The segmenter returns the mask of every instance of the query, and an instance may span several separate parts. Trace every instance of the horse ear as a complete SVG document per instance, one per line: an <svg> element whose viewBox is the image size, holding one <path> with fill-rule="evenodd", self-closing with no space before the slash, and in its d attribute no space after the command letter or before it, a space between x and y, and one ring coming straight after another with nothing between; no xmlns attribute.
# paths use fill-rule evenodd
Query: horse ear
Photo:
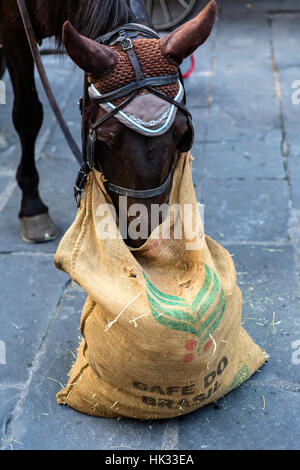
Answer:
<svg viewBox="0 0 300 470"><path fill-rule="evenodd" d="M206 41L210 34L215 21L217 10L217 6L215 0L212 0L197 16L168 35L160 39L160 45L164 54L172 58L176 63L181 64L184 59L190 55L201 45Z"/></svg>
<svg viewBox="0 0 300 470"><path fill-rule="evenodd" d="M87 73L97 78L101 78L101 76L110 72L115 66L117 62L117 55L110 47L100 44L93 40L87 38L78 33L78 32L69 21L66 21L63 26L63 41L68 54L73 61L82 69Z"/></svg>

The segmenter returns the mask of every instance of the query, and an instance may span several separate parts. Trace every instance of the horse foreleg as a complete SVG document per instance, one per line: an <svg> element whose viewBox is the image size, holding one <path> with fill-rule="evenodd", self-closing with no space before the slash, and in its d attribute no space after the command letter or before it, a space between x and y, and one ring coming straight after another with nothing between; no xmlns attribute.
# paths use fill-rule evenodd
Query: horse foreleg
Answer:
<svg viewBox="0 0 300 470"><path fill-rule="evenodd" d="M17 170L17 181L22 193L21 209L19 215L22 225L22 238L28 242L40 242L52 240L57 237L58 231L49 216L47 207L42 201L39 194L39 177L35 163L35 142L43 121L43 109L38 97L34 77L34 68L33 61L24 31L20 28L9 28L3 34L3 43L7 66L11 79L14 91L13 122L20 139L22 152L20 163Z"/></svg>

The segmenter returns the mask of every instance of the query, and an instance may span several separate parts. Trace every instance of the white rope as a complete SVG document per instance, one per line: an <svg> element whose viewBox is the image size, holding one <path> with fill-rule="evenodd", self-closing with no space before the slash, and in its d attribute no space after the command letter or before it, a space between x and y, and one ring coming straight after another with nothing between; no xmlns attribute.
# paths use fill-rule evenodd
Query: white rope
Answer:
<svg viewBox="0 0 300 470"><path fill-rule="evenodd" d="M114 324L118 321L122 314L142 295L142 292L141 292L136 296L129 302L115 319L107 325L104 331L105 332L107 332L113 325Z"/></svg>

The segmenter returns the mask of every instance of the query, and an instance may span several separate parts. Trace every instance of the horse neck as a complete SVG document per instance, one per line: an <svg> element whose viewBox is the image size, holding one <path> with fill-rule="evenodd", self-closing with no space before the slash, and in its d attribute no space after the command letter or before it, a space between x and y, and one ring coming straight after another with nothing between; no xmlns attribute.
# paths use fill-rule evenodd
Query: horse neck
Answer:
<svg viewBox="0 0 300 470"><path fill-rule="evenodd" d="M143 0L128 0L128 4L130 9L130 22L146 24L145 25L151 28L153 28L153 26L149 17L145 4Z"/></svg>

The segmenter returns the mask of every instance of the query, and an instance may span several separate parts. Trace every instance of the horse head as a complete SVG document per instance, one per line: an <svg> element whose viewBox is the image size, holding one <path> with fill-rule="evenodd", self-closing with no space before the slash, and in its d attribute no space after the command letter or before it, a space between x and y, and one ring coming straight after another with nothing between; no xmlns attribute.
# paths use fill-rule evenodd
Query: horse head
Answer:
<svg viewBox="0 0 300 470"><path fill-rule="evenodd" d="M108 191L114 205L118 210L120 193L112 188L127 188L128 206L142 202L146 207L151 220L151 205L168 203L171 189L171 175L178 152L189 150L192 141L190 117L184 105L184 89L178 77L181 62L206 41L212 29L216 14L216 4L213 0L196 17L169 34L161 38L151 36L146 38L143 34L137 34L132 41L126 37L123 42L118 41L105 43L89 39L79 34L70 22L65 22L63 30L63 40L67 51L72 60L85 72L88 91L83 108L83 135L89 137L93 133L93 164L96 169L102 172L110 184ZM129 245L137 247L146 241L144 237L134 240L127 240ZM137 196L143 192L143 201ZM119 38L121 28L117 31Z"/></svg>

